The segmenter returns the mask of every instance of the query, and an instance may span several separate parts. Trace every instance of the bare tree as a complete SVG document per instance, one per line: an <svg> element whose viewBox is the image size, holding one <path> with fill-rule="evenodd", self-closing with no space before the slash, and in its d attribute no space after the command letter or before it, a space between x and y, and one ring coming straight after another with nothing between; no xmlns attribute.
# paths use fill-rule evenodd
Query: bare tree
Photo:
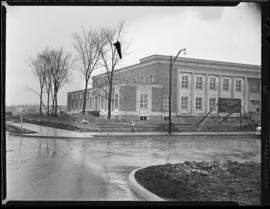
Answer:
<svg viewBox="0 0 270 209"><path fill-rule="evenodd" d="M58 116L57 115L58 104L57 95L62 86L70 80L71 75L71 71L73 63L70 53L65 53L62 48L59 50L51 50L50 52L50 56L52 63L52 69L51 73L53 90L53 112L54 116Z"/></svg>
<svg viewBox="0 0 270 209"><path fill-rule="evenodd" d="M86 104L86 98L89 80L93 71L97 68L99 60L100 60L101 56L100 57L101 52L100 47L100 37L97 31L91 30L90 29L87 33L83 28L81 34L74 34L73 36L74 42L74 46L77 52L77 55L76 60L78 64L76 66L79 71L83 76L85 84L83 99L83 107L82 111L84 115L85 114Z"/></svg>
<svg viewBox="0 0 270 209"><path fill-rule="evenodd" d="M116 49L114 45L114 43L118 41L121 43L122 47L122 57L124 57L128 48L128 44L124 49L123 46L125 46L125 43L122 36L122 33L124 22L121 22L119 26L115 28L111 29L112 28L102 28L101 31L102 42L101 45L102 45L101 52L102 64L106 71L106 73L109 85L108 92L108 119L112 118L111 117L111 108L112 96L112 92L114 77L114 72L119 63L120 59Z"/></svg>
<svg viewBox="0 0 270 209"><path fill-rule="evenodd" d="M52 89L52 78L53 64L51 58L50 51L47 47L47 49L43 51L41 55L43 63L44 63L45 69L45 88L47 95L47 115L51 114L50 113L50 96Z"/></svg>
<svg viewBox="0 0 270 209"><path fill-rule="evenodd" d="M47 115L51 114L50 113L50 95L52 100L52 115L57 115L57 95L59 91L64 84L69 81L71 73L71 67L73 63L71 59L71 54L64 52L62 48L59 50L49 49L47 48L37 55L37 57L31 60L30 64L32 67L35 74L39 80L40 84L41 91L40 96L40 112L41 114L43 101L42 103L43 88L45 88L47 95Z"/></svg>
<svg viewBox="0 0 270 209"><path fill-rule="evenodd" d="M35 58L31 58L30 63L30 67L31 67L34 74L38 80L39 81L40 91L39 98L40 96L40 108L39 113L42 114L43 95L43 91L45 84L45 68L43 60L41 54L38 54Z"/></svg>

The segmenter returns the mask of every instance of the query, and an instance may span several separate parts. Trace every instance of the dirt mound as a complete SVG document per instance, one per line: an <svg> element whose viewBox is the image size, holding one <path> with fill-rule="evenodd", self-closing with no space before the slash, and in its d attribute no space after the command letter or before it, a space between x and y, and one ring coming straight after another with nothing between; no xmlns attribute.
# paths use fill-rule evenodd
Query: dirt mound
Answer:
<svg viewBox="0 0 270 209"><path fill-rule="evenodd" d="M214 161L212 162L190 162L152 166L143 169L136 172L135 177L139 183L152 192L164 198L182 201L232 201L236 202L240 205L260 205L260 182L261 177L260 170L261 164L253 162L243 163L228 161L224 163Z"/></svg>

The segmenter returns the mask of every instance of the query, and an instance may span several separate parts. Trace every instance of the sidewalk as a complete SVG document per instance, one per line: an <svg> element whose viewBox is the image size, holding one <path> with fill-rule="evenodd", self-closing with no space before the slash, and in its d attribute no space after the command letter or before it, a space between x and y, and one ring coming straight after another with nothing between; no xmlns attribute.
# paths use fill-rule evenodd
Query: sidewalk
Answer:
<svg viewBox="0 0 270 209"><path fill-rule="evenodd" d="M70 131L61 129L53 128L42 126L26 123L25 124L24 122L23 127L30 130L38 132L39 133L31 134L12 134L18 136L27 137L50 138L69 139L67 138L77 139L81 139L97 137L109 137L107 136L116 137L130 137L149 136L153 137L166 136L170 137L171 136L256 136L255 132L251 131L245 132L193 132L172 132L169 136L168 132L134 132L136 133L128 132L84 132ZM19 128L19 124L12 124L18 126Z"/></svg>

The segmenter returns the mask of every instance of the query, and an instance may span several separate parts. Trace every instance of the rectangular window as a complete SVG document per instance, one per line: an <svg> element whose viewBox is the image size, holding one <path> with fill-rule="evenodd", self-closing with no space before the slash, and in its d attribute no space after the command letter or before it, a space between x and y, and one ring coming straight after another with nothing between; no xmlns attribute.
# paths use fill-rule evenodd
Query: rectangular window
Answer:
<svg viewBox="0 0 270 209"><path fill-rule="evenodd" d="M196 97L196 110L202 110L202 97Z"/></svg>
<svg viewBox="0 0 270 209"><path fill-rule="evenodd" d="M150 83L154 83L154 80L153 75L150 75Z"/></svg>
<svg viewBox="0 0 270 209"><path fill-rule="evenodd" d="M147 116L140 116L140 120L147 120Z"/></svg>
<svg viewBox="0 0 270 209"><path fill-rule="evenodd" d="M133 78L133 83L136 83L136 78Z"/></svg>
<svg viewBox="0 0 270 209"><path fill-rule="evenodd" d="M209 110L212 110L216 104L216 98L210 98L209 101ZM216 106L215 109L213 110L216 110Z"/></svg>
<svg viewBox="0 0 270 209"><path fill-rule="evenodd" d="M94 110L98 110L98 97L95 97L94 100Z"/></svg>
<svg viewBox="0 0 270 209"><path fill-rule="evenodd" d="M203 78L201 77L196 77L196 89L198 89L202 90L202 83L203 85L202 81L203 83Z"/></svg>
<svg viewBox="0 0 270 209"><path fill-rule="evenodd" d="M216 90L216 78L210 78L210 90Z"/></svg>
<svg viewBox="0 0 270 209"><path fill-rule="evenodd" d="M144 76L141 77L141 82L144 83Z"/></svg>
<svg viewBox="0 0 270 209"><path fill-rule="evenodd" d="M89 107L91 110L93 106L92 105L92 100L93 100L91 96L89 99Z"/></svg>
<svg viewBox="0 0 270 209"><path fill-rule="evenodd" d="M148 98L148 95L146 94L141 94L140 97L140 108L147 108L147 104L148 100L147 102Z"/></svg>
<svg viewBox="0 0 270 209"><path fill-rule="evenodd" d="M188 83L188 76L184 76L183 74L181 84L181 88L186 88L187 89L189 84Z"/></svg>
<svg viewBox="0 0 270 209"><path fill-rule="evenodd" d="M229 91L229 79L223 79L223 91Z"/></svg>
<svg viewBox="0 0 270 209"><path fill-rule="evenodd" d="M101 109L104 109L105 97L103 95L101 98Z"/></svg>
<svg viewBox="0 0 270 209"><path fill-rule="evenodd" d="M188 109L188 97L184 97L184 95L181 99L181 109L186 110Z"/></svg>
<svg viewBox="0 0 270 209"><path fill-rule="evenodd" d="M80 98L80 110L82 110L83 102L82 98L81 100Z"/></svg>
<svg viewBox="0 0 270 209"><path fill-rule="evenodd" d="M86 97L86 109L88 109L89 103L88 105L89 101L89 94L87 92Z"/></svg>
<svg viewBox="0 0 270 209"><path fill-rule="evenodd" d="M115 94L115 108L118 109L118 94Z"/></svg>
<svg viewBox="0 0 270 209"><path fill-rule="evenodd" d="M164 95L163 98L163 109L168 109L169 107L169 96L168 95Z"/></svg>
<svg viewBox="0 0 270 209"><path fill-rule="evenodd" d="M241 80L236 80L236 90L237 92L241 92L242 90L242 84Z"/></svg>
<svg viewBox="0 0 270 209"><path fill-rule="evenodd" d="M101 103L101 99L99 95L98 100L98 110L100 110Z"/></svg>
<svg viewBox="0 0 270 209"><path fill-rule="evenodd" d="M255 81L251 81L250 84L250 92L253 93L259 93L260 91L260 83Z"/></svg>

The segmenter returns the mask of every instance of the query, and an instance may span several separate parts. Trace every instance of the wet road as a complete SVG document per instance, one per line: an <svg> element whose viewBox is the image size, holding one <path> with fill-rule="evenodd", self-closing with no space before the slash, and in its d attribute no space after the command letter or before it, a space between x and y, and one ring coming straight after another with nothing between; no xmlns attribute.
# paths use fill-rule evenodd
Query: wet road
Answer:
<svg viewBox="0 0 270 209"><path fill-rule="evenodd" d="M7 200L118 200L142 200L129 189L127 182L128 174L134 169L138 167L156 164L174 163L197 160L222 160L253 161L260 162L261 155L260 152L261 147L259 138L244 137L221 137L211 136L205 137L199 136L195 136L155 137L151 138L147 137L137 138L114 138L65 139L24 138L7 135Z"/></svg>

